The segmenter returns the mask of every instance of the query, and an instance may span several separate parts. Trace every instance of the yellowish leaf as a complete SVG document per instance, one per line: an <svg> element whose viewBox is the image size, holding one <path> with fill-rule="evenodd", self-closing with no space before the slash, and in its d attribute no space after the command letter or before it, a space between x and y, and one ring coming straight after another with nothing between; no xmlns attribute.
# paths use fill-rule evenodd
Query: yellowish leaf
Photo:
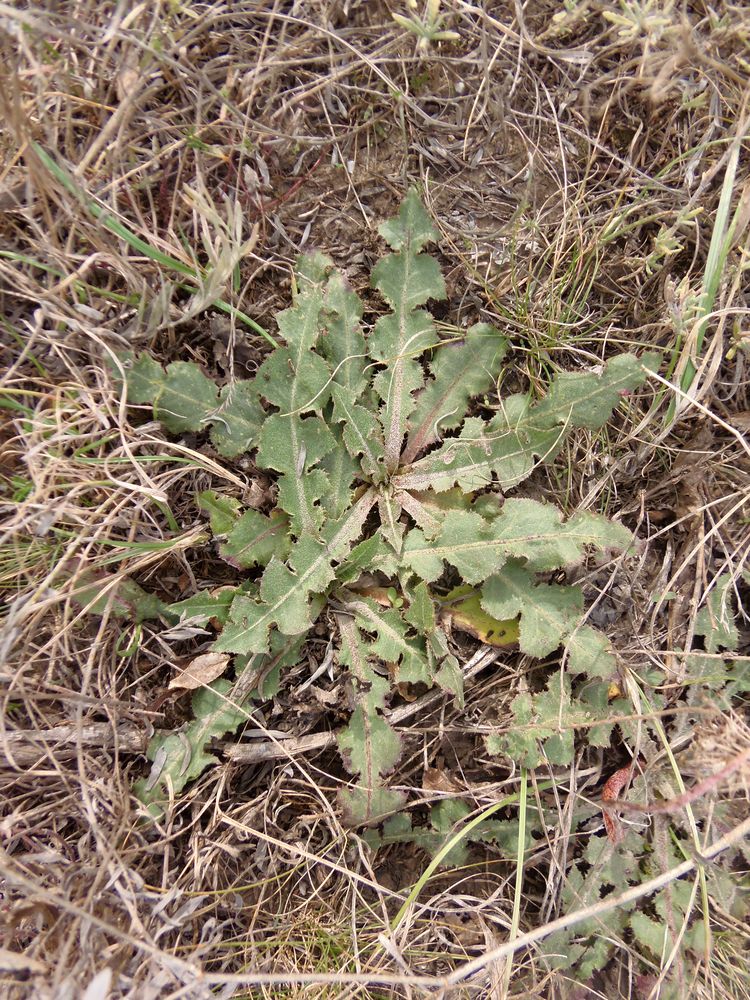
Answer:
<svg viewBox="0 0 750 1000"><path fill-rule="evenodd" d="M487 645L498 647L510 646L518 643L519 631L517 619L505 620L501 621L494 618L482 609L480 602L480 593L468 585L454 589L442 599L441 619L450 623L451 627L468 633Z"/></svg>

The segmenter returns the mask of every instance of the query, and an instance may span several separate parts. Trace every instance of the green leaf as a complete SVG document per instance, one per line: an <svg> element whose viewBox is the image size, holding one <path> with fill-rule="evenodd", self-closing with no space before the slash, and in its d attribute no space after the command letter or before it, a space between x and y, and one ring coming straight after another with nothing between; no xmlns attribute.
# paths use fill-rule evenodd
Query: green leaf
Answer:
<svg viewBox="0 0 750 1000"><path fill-rule="evenodd" d="M434 350L430 368L433 378L419 394L415 410L411 417L408 441L401 460L403 465L410 465L417 456L436 441L444 431L455 429L463 422L469 400L487 391L495 380L508 345L495 328L485 323L478 323L471 327L462 341L441 343Z"/></svg>
<svg viewBox="0 0 750 1000"><path fill-rule="evenodd" d="M361 478L361 468L360 463L353 459L345 448L337 446L320 460L319 466L326 476L328 485L326 492L319 498L319 503L325 510L327 518L333 520L338 520L342 517L352 504L354 497L353 487L356 479Z"/></svg>
<svg viewBox="0 0 750 1000"><path fill-rule="evenodd" d="M226 537L219 549L221 555L229 564L241 569L256 566L266 566L273 556L283 560L290 550L289 522L282 511L276 510L268 517L253 509L240 513L240 504L236 499L218 494L209 490L198 495L198 508L209 514L212 533Z"/></svg>
<svg viewBox="0 0 750 1000"><path fill-rule="evenodd" d="M275 624L284 635L296 635L305 631L313 624L310 595L324 593L336 574L332 565L346 554L351 544L360 534L367 516L375 501L375 493L368 491L340 522L332 522L327 526L324 541L306 535L293 545L287 565L274 558L267 566L260 583L260 600L253 600L240 595L233 603L229 622L214 648L218 651L245 653L266 651L268 647L268 629Z"/></svg>
<svg viewBox="0 0 750 1000"><path fill-rule="evenodd" d="M739 635L732 606L733 580L731 574L725 574L718 578L708 597L707 605L699 611L696 617L695 634L704 637L706 652L715 653L720 649L736 652L739 642Z"/></svg>
<svg viewBox="0 0 750 1000"><path fill-rule="evenodd" d="M395 666L395 677L398 682L432 684L432 677L424 643L420 638L410 638L407 623L403 620L399 611L395 609L387 610L382 608L373 601L365 598L346 602L345 608L354 615L359 627L378 636L372 644L372 650L381 660Z"/></svg>
<svg viewBox="0 0 750 1000"><path fill-rule="evenodd" d="M555 456L566 432L573 427L599 428L604 424L625 393L645 381L649 357L641 362L631 355L622 355L609 362L601 374L561 374L553 381L549 394L541 403L532 404L527 396L517 395L504 400L501 411L489 423L475 418L466 419L458 437L447 438L441 447L394 477L394 486L411 490L446 490L455 485L468 492L488 486L495 477L500 488L506 490L520 482L531 473L537 460L548 461Z"/></svg>
<svg viewBox="0 0 750 1000"><path fill-rule="evenodd" d="M92 569L85 571L77 576L72 596L77 604L83 608L86 613L101 616L108 611L115 618L132 620L137 623L160 617L166 607L163 602L154 595L149 593L133 580L128 577L117 578L115 575Z"/></svg>
<svg viewBox="0 0 750 1000"><path fill-rule="evenodd" d="M668 927L665 922L658 922L643 912L634 912L630 918L630 926L638 942L656 957L660 959L664 958L671 945Z"/></svg>
<svg viewBox="0 0 750 1000"><path fill-rule="evenodd" d="M194 363L177 361L169 365L166 370L166 377L159 392L154 401L154 414L156 419L162 422L167 430L175 434L191 431L196 432L202 430L212 418L218 407L218 392L214 383L204 375Z"/></svg>
<svg viewBox="0 0 750 1000"><path fill-rule="evenodd" d="M176 434L188 431L197 432L210 426L212 442L223 457L234 457L253 448L259 427L265 415L260 403L255 381L235 381L219 390L193 362L175 362L169 365L165 373L161 366L147 354L142 354L134 363L131 358L125 357L128 403L153 403L155 418L161 421L167 430Z"/></svg>
<svg viewBox="0 0 750 1000"><path fill-rule="evenodd" d="M219 494L212 490L207 490L198 494L196 499L199 509L204 513L209 515L211 531L215 535L226 535L232 528L240 517L241 505L237 499Z"/></svg>
<svg viewBox="0 0 750 1000"><path fill-rule="evenodd" d="M424 385L424 375L421 366L409 357L409 351L420 353L428 343L434 342L433 323L427 313L418 312L405 317L396 317L391 325L386 322L391 316L379 320L374 335L385 341L398 340L388 358L388 367L377 375L374 381L374 388L383 403L380 418L384 433L384 457L386 470L391 474L396 471L408 418L414 407L414 393Z"/></svg>
<svg viewBox="0 0 750 1000"><path fill-rule="evenodd" d="M572 704L569 678L560 671L549 680L545 690L533 696L526 692L519 694L510 705L515 723L506 733L489 736L486 741L488 752L494 755L505 754L522 766L532 769L541 765L544 756L551 764L568 765L573 758L575 727L588 721L589 716L581 706Z"/></svg>
<svg viewBox="0 0 750 1000"><path fill-rule="evenodd" d="M348 288L342 276L334 273L329 280L326 290L325 306L327 313L327 335L321 340L321 352L329 363L335 382L351 400L360 400L369 384L366 373L367 354L364 336L360 326L363 310L363 306L358 296Z"/></svg>
<svg viewBox="0 0 750 1000"><path fill-rule="evenodd" d="M337 580L345 585L355 583L365 570L369 570L373 563L384 556L391 557L392 553L380 534L375 534L355 545L337 568Z"/></svg>
<svg viewBox="0 0 750 1000"><path fill-rule="evenodd" d="M356 404L351 393L337 385L333 385L332 396L334 401L333 422L343 423L343 440L350 455L355 458L361 456L361 465L365 474L376 481L382 479L383 440L379 422L370 411Z"/></svg>
<svg viewBox="0 0 750 1000"><path fill-rule="evenodd" d="M278 327L288 346L275 349L261 366L256 377L259 392L272 404L278 407L282 414L293 415L321 409L328 399L331 373L327 362L312 350L320 337L323 327L321 316L323 305L323 290L321 285L301 281L301 289L292 308L285 310L277 316Z"/></svg>
<svg viewBox="0 0 750 1000"><path fill-rule="evenodd" d="M355 681L358 704L347 726L337 737L347 767L358 779L358 788L342 791L340 795L346 818L350 825L365 825L403 807L404 799L399 793L389 792L382 786L382 778L396 765L401 753L401 740L381 715L389 683L375 672L370 662L375 654L372 644L365 641L357 625L346 615L337 615L341 640L341 661L348 666Z"/></svg>
<svg viewBox="0 0 750 1000"><path fill-rule="evenodd" d="M556 376L545 399L536 407L536 415L542 425L566 425L596 430L606 423L624 395L642 384L647 374L646 368L654 367L654 355L648 355L641 360L630 354L622 354L611 359L600 374L584 373L561 373Z"/></svg>
<svg viewBox="0 0 750 1000"><path fill-rule="evenodd" d="M576 564L583 558L587 547L623 549L630 543L632 536L627 529L600 516L582 512L573 516L563 523L561 512L552 505L529 500L507 500L497 518L490 523L474 512L455 511L447 513L439 534L432 540L427 539L421 529L413 529L405 539L404 560L425 582L431 582L441 576L444 561L456 568L468 584L479 584L492 574L498 572L510 557L525 557L530 568L536 571L546 571Z"/></svg>
<svg viewBox="0 0 750 1000"><path fill-rule="evenodd" d="M457 658L450 651L447 637L441 628L437 628L426 636L426 645L429 668L435 684L454 698L459 709L464 707L464 676Z"/></svg>
<svg viewBox="0 0 750 1000"><path fill-rule="evenodd" d="M198 627L206 626L213 618L222 624L226 623L231 605L238 592L238 587L222 587L217 590L209 591L200 591L189 598L166 606L165 615L176 623L189 623Z"/></svg>
<svg viewBox="0 0 750 1000"><path fill-rule="evenodd" d="M615 673L617 668L617 661L611 650L611 644L605 635L593 627L586 625L575 629L566 641L566 648L568 655L568 669L573 674L585 674L592 678L596 677L609 680Z"/></svg>
<svg viewBox="0 0 750 1000"><path fill-rule="evenodd" d="M630 882L639 880L638 865L633 853L633 846L642 854L643 841L628 834L623 842L615 848L606 837L590 837L580 863L572 866L562 888L562 911L567 912L584 909L600 900L603 886L615 886L617 891L625 890ZM555 933L540 944L548 962L556 968L575 968L577 976L589 977L607 964L615 947L614 943L624 932L633 903L627 903L594 919L582 921L573 928ZM585 875L579 864L585 868Z"/></svg>
<svg viewBox="0 0 750 1000"><path fill-rule="evenodd" d="M380 532L396 554L401 556L405 526L401 520L402 510L397 498L392 492L382 492L378 498L378 508L380 519Z"/></svg>
<svg viewBox="0 0 750 1000"><path fill-rule="evenodd" d="M320 503L331 488L326 473L313 467L336 447L335 439L322 419L316 416L305 418L277 414L266 418L261 433L257 460L260 465L282 473L278 483L280 507L289 514L293 533L298 537L308 534L317 536L325 518L325 507Z"/></svg>
<svg viewBox="0 0 750 1000"><path fill-rule="evenodd" d="M303 351L297 348L277 348L263 363L257 373L256 380L260 394L270 403L279 408L280 413L286 416L295 416L322 408L330 397L331 372L326 362L318 355L309 350ZM314 309L312 304L307 304L311 316L308 320L317 332L322 300L318 297Z"/></svg>
<svg viewBox="0 0 750 1000"><path fill-rule="evenodd" d="M440 237L430 217L423 206L416 189L412 187L404 198L397 217L385 221L378 228L378 232L393 250L398 251L405 250L417 253L429 242L437 241Z"/></svg>
<svg viewBox="0 0 750 1000"><path fill-rule="evenodd" d="M267 566L273 557L280 560L285 559L290 550L289 522L283 511L275 511L268 517L255 510L251 509L242 514L228 533L226 540L219 548L221 555L229 564L241 569L251 568L255 566Z"/></svg>
<svg viewBox="0 0 750 1000"><path fill-rule="evenodd" d="M150 778L137 781L133 791L155 816L160 815L169 800L169 791L178 796L188 783L199 776L207 767L216 763L217 758L205 750L210 741L234 730L248 718L247 713L239 706L232 704L227 697L232 685L228 680L217 680L212 685L196 690L192 699L193 720L178 733L157 732L150 742L147 751L147 756L154 764Z"/></svg>
<svg viewBox="0 0 750 1000"><path fill-rule="evenodd" d="M523 653L540 658L547 656L561 645L563 638L571 632L580 618L584 606L580 588L553 584L538 584L534 575L526 566L516 559L511 559L495 574L486 581L482 589L482 607L497 619L510 619L520 615L519 644Z"/></svg>
<svg viewBox="0 0 750 1000"><path fill-rule="evenodd" d="M127 397L129 403L136 404L153 403L161 391L165 380L165 374L163 368L149 355L144 353L132 364L127 372ZM122 359L127 363L128 359Z"/></svg>
<svg viewBox="0 0 750 1000"><path fill-rule="evenodd" d="M433 582L442 575L445 561L454 566L469 584L481 582L503 563L503 553L491 545L491 526L478 515L472 512L451 511L446 515L438 535L433 539L428 540L421 529L414 529L408 533L405 541L404 560L424 582Z"/></svg>
<svg viewBox="0 0 750 1000"><path fill-rule="evenodd" d="M464 493L488 487L495 477L500 488L505 491L522 481L532 472L538 457L543 461L554 457L562 440L561 432L555 428L535 426L528 397L517 395L504 400L502 412L488 422L476 417L466 418L458 436L447 437L440 447L394 476L393 483L397 488L420 491L431 489L441 493L457 484Z"/></svg>
<svg viewBox="0 0 750 1000"><path fill-rule="evenodd" d="M260 403L257 387L254 381L243 380L234 382L223 387L220 392L218 409L212 415L211 439L220 455L231 458L249 451L255 446L259 430L265 418L265 412Z"/></svg>
<svg viewBox="0 0 750 1000"><path fill-rule="evenodd" d="M409 596L411 601L408 608L404 613L404 619L416 629L422 635L428 636L436 629L436 620L435 607L429 590L424 583L418 583Z"/></svg>
<svg viewBox="0 0 750 1000"><path fill-rule="evenodd" d="M432 316L417 308L431 298L443 299L447 293L437 261L419 253L425 243L436 235L416 193L412 190L403 203L398 218L381 225L380 232L397 252L384 257L373 269L371 280L392 309L392 313L379 319L368 342L369 356L387 366L376 378L374 386L384 404L381 416L384 433L384 452L386 469L390 474L397 470L407 419L416 404L411 395L424 384L424 376L421 366L414 359L437 341Z"/></svg>
<svg viewBox="0 0 750 1000"><path fill-rule="evenodd" d="M261 431L257 460L260 465L282 473L279 483L279 506L289 514L293 533L300 538L309 534L317 537L326 517L326 505L321 502L331 489L326 473L315 466L336 447L336 440L320 416L303 417L306 412L323 410L331 395L332 374L328 363L314 350L324 328L324 278L332 263L321 254L298 260L297 273L299 287L294 306L279 314L277 321L287 345L274 351L260 367L256 379L261 395L281 411L265 420Z"/></svg>

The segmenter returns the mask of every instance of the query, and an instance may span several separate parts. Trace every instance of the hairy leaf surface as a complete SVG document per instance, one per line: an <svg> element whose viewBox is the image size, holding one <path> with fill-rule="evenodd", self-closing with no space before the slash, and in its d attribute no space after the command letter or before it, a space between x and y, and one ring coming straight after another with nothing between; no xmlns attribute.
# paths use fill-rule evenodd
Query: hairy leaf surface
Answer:
<svg viewBox="0 0 750 1000"><path fill-rule="evenodd" d="M529 398L520 394L506 399L498 415L487 422L477 418L466 419L458 437L447 438L441 447L395 476L395 485L408 490L446 490L455 485L468 492L487 486L495 480L503 491L515 486L529 475L537 461L546 462L555 456L567 430L574 427L599 428L604 424L625 393L643 382L647 372L644 365L631 355L623 355L610 361L600 375L586 374L557 375L547 397L540 403L532 404Z"/></svg>
<svg viewBox="0 0 750 1000"><path fill-rule="evenodd" d="M461 342L444 342L434 349L430 367L432 378L418 396L416 407L410 419L410 433L401 461L403 465L410 465L418 455L440 438L443 431L456 429L463 422L470 399L487 391L499 374L501 362L507 350L507 343L495 328L486 323L478 323L471 327Z"/></svg>
<svg viewBox="0 0 750 1000"><path fill-rule="evenodd" d="M154 414L171 433L209 431L211 446L227 457L247 456L229 482L258 468L272 472L275 482L258 493L260 509L245 510L231 493L207 490L198 497L223 559L243 574L232 589L200 594L173 605L153 605L178 640L219 632L214 650L234 654L237 674L261 663L252 697L273 696L328 601L329 664L338 658L351 715L337 739L353 782L338 795L346 822L357 826L381 822L403 833L404 794L387 789L387 780L403 753L401 739L388 720L392 694L409 698L436 686L462 706L467 634L512 656L516 644L525 656L546 660L544 681L516 691L512 726L487 738L488 749L527 767L570 764L578 734L601 748L611 739L610 689L617 684L617 660L608 638L585 622L583 589L539 576L580 564L592 550L626 550L633 538L625 527L588 511L565 518L554 505L502 495L528 477L539 463L553 461L571 428L600 429L626 395L643 383L649 364L629 355L613 358L600 370L558 374L538 403L524 393L501 397L508 340L485 322L441 338L427 306L447 293L438 262L423 251L440 236L413 189L394 218L378 229L391 249L372 270L371 285L381 296L380 316L367 316L356 292L323 253L302 257L296 262L292 305L276 318L283 343L267 356L252 381L232 381L219 389L194 362L174 362L165 370L148 355L123 359L130 402L153 405ZM151 753L158 753L164 775L139 788L145 801L179 790L213 760L206 747L212 735L232 730L238 718L214 702L224 689L216 688L193 706L198 715L181 733L156 736ZM716 596L696 622L710 649L735 643L724 600ZM448 802L434 811L435 823L423 843L433 842L454 820Z"/></svg>

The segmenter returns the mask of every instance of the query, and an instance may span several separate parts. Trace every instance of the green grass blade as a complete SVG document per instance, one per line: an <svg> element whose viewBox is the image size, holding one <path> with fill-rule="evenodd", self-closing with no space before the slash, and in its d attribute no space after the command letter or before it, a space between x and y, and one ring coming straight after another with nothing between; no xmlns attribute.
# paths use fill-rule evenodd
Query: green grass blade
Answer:
<svg viewBox="0 0 750 1000"><path fill-rule="evenodd" d="M717 297L722 276L731 247L738 216L736 212L731 224L729 220L741 147L741 137L736 137L729 155L707 257L696 321L697 325L693 343L689 341L682 349L687 355L684 360L684 366L680 379L680 387L683 393L688 393L693 383L698 370L697 365L702 349L706 331ZM683 395L672 399L666 415L666 425L669 426L687 401Z"/></svg>
<svg viewBox="0 0 750 1000"><path fill-rule="evenodd" d="M525 804L527 788L525 768L522 772L522 786L520 790L505 797L498 802L484 810L465 825L444 844L422 873L391 923L390 928L392 933L399 927L411 906L418 897L424 887L449 854L479 825L500 810L521 801L522 795L524 800L523 827L519 824L519 852L523 853L523 837L525 833ZM539 784L539 790L544 791L553 786L553 781L546 781Z"/></svg>
<svg viewBox="0 0 750 1000"><path fill-rule="evenodd" d="M508 941L512 941L517 937L520 923L520 909L524 876L524 863L527 811L528 773L526 768L522 767L520 774L518 847L516 863L516 874L511 924ZM507 957L503 972L504 993L507 994L510 982L513 965L513 953Z"/></svg>
<svg viewBox="0 0 750 1000"><path fill-rule="evenodd" d="M32 140L31 145L47 171L71 194L78 199L88 212L107 229L133 249L162 266L192 279L199 284L204 278L197 266L192 266L170 255L164 253L134 233L119 220L114 217L96 201L81 190L70 176L47 152L40 144ZM270 333L244 313L222 299L217 299L211 304L222 311L239 319L265 338L273 347L277 346L277 341ZM191 286L181 285L179 287L195 292Z"/></svg>

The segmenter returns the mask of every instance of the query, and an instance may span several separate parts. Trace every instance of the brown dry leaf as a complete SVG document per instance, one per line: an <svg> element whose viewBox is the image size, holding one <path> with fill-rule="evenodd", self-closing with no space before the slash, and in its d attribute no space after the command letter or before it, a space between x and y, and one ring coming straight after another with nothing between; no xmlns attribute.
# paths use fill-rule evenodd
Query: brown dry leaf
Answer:
<svg viewBox="0 0 750 1000"><path fill-rule="evenodd" d="M418 696L413 690L411 685L407 682L396 682L396 688L399 694L406 702L410 703L416 701Z"/></svg>
<svg viewBox="0 0 750 1000"><path fill-rule="evenodd" d="M632 776L635 765L631 763L613 773L605 783L602 793L602 802L607 803L612 803L618 800L621 792L628 784ZM603 818L608 837L612 844L618 844L623 838L622 826L617 816L603 808Z"/></svg>
<svg viewBox="0 0 750 1000"><path fill-rule="evenodd" d="M424 769L422 787L425 791L429 791L451 793L462 793L466 792L466 786L452 778L450 774L441 768L428 768Z"/></svg>
<svg viewBox="0 0 750 1000"><path fill-rule="evenodd" d="M139 69L138 62L138 56L136 50L131 50L127 55L124 63L117 74L115 80L118 99L120 103L129 99L138 92L142 84L142 75Z"/></svg>
<svg viewBox="0 0 750 1000"><path fill-rule="evenodd" d="M729 423L742 432L750 432L750 411L742 411L730 415L728 418Z"/></svg>
<svg viewBox="0 0 750 1000"><path fill-rule="evenodd" d="M169 690L195 690L211 683L223 674L230 659L229 655L223 653L209 652L196 657L175 677L171 680L168 686Z"/></svg>
<svg viewBox="0 0 750 1000"><path fill-rule="evenodd" d="M328 708L332 708L341 704L341 693L338 687L330 691L320 688L315 685L311 685L308 690L316 701L321 705Z"/></svg>

